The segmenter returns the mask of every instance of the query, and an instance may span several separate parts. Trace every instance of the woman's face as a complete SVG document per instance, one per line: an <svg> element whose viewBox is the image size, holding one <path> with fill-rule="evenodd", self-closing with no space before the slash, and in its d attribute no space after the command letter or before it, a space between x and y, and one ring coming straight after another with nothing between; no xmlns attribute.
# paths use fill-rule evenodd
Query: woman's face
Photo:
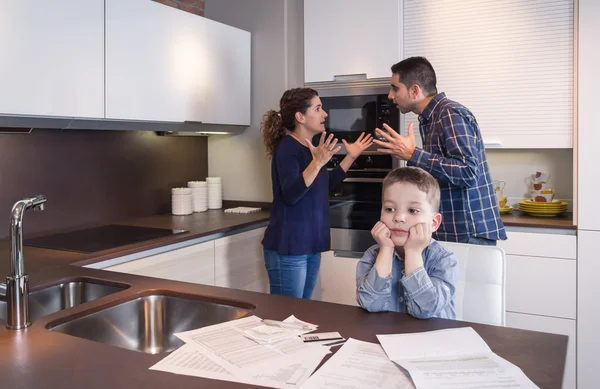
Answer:
<svg viewBox="0 0 600 389"><path fill-rule="evenodd" d="M322 103L319 96L314 96L311 100L310 106L304 115L300 115L301 117L299 121L304 127L312 133L316 135L321 133L325 131L325 119L328 115L322 107Z"/></svg>

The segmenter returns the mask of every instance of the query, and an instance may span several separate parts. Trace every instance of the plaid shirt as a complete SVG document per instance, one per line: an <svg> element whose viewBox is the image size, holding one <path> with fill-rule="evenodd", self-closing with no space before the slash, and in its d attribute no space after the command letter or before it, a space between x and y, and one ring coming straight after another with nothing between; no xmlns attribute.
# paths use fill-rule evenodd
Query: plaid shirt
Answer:
<svg viewBox="0 0 600 389"><path fill-rule="evenodd" d="M442 223L434 238L441 241L466 242L471 236L496 240L506 240L506 234L499 213L482 138L476 119L467 108L446 98L443 92L433 98L419 117L419 128L423 143L423 149L417 148L408 164L422 168L432 174L439 181L441 192L440 211L443 217Z"/></svg>

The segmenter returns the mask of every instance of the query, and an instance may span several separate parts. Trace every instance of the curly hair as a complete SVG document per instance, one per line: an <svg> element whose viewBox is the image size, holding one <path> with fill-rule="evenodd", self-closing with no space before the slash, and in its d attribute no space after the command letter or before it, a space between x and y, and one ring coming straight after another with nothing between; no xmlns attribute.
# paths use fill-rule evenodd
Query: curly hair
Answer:
<svg viewBox="0 0 600 389"><path fill-rule="evenodd" d="M264 139L264 143L267 149L267 154L272 157L276 149L282 138L290 132L294 130L296 122L295 117L296 112L306 113L311 104L311 100L319 94L316 90L309 88L294 88L284 92L280 100L280 111L270 110L263 116L263 120L261 124L261 129Z"/></svg>

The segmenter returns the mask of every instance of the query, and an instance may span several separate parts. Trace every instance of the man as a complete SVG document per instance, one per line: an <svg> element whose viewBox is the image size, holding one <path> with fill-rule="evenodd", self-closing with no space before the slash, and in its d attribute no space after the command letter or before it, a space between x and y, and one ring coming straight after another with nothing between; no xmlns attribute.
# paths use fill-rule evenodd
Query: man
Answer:
<svg viewBox="0 0 600 389"><path fill-rule="evenodd" d="M412 123L409 124L407 137L400 135L393 129L384 123L385 131L375 130L388 141L373 141L382 147L379 151L407 161L409 166L417 166L429 172L438 180L441 191L441 200L440 211L443 216L441 225L436 234L437 240L486 245L495 245L497 240L505 240L506 236L503 224L500 218L480 130L474 115L465 107L446 98L445 94L437 92L435 71L427 59L420 57L410 57L392 66L391 87L388 98L394 102L403 114L413 112L419 116L419 129L423 142L423 149L416 147Z"/></svg>

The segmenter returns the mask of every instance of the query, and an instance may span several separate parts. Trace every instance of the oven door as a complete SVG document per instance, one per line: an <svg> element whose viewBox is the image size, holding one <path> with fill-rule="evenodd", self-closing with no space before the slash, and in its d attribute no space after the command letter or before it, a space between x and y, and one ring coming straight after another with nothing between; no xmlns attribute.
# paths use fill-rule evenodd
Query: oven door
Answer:
<svg viewBox="0 0 600 389"><path fill-rule="evenodd" d="M337 255L350 256L362 255L366 249L373 245L375 241L372 237L370 231L380 218L382 193L382 186L383 178L348 178L332 191L330 198L331 246Z"/></svg>

